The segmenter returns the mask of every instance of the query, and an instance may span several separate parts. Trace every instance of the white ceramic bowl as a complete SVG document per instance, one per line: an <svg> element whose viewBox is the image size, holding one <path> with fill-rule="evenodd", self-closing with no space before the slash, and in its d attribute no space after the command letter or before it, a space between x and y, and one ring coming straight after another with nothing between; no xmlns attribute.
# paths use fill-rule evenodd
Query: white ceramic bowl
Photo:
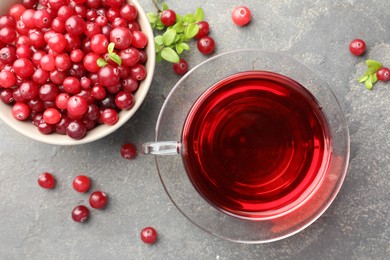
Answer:
<svg viewBox="0 0 390 260"><path fill-rule="evenodd" d="M148 44L146 48L148 59L146 63L147 75L145 79L140 84L139 88L134 95L135 99L135 105L129 110L122 110L119 114L119 120L116 124L111 126L102 124L87 132L87 135L83 138L79 140L72 139L66 135L62 135L55 133L45 135L39 132L36 126L33 125L30 120L24 121L19 121L13 118L11 111L11 106L7 105L0 101L0 119L2 120L13 129L22 134L28 137L41 142L58 145L71 145L88 143L104 137L113 132L123 125L127 121L130 119L140 106L145 98L149 89L153 76L155 64L155 53L153 32L143 9L137 0L128 0L128 2L134 5L138 11L138 21L141 27L141 30L148 36ZM5 14L10 6L15 3L22 2L19 0L9 0L5 1L0 1L0 14ZM3 129L3 131L8 131L8 129Z"/></svg>

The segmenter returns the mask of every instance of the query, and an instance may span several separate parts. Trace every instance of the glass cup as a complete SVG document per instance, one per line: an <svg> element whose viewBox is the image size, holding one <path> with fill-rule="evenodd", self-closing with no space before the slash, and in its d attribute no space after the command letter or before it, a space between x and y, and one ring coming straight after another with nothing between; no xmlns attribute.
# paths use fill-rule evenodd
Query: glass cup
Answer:
<svg viewBox="0 0 390 260"><path fill-rule="evenodd" d="M209 233L231 241L246 243L264 243L278 240L292 235L302 230L319 218L330 205L335 198L341 186L346 174L349 156L349 133L343 113L337 100L329 86L311 70L295 60L283 54L253 49L228 52L215 56L198 65L181 78L169 94L160 112L156 127L156 136L154 142L143 143L142 153L156 155L155 159L159 175L163 185L169 197L177 208L186 218L199 227ZM300 84L315 99L327 122L327 141L328 157L324 159L326 163L320 167L321 172L297 199L276 210L257 212L253 214L238 214L220 208L206 197L193 182L184 159L188 149L183 141L183 133L189 113L202 95L219 82L239 73L258 71L282 75Z"/></svg>

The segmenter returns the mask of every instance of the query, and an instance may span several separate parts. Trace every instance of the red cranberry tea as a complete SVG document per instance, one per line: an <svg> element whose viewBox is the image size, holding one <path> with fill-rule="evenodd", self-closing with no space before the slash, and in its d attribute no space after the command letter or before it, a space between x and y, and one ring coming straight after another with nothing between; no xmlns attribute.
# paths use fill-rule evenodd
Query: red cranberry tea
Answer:
<svg viewBox="0 0 390 260"><path fill-rule="evenodd" d="M315 99L303 86L291 79L276 73L260 71L253 71L235 74L219 82L206 91L197 101L188 115L183 132L183 143L186 148L183 158L188 175L197 191L212 205L229 214L247 218L273 217L290 209L304 200L320 182L328 164L330 156L329 132L326 119Z"/></svg>

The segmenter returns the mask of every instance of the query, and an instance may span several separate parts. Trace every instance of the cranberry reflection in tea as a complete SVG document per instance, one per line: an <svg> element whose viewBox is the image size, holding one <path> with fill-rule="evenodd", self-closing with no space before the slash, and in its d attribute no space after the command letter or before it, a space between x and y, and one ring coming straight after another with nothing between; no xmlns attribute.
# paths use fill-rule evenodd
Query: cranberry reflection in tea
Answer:
<svg viewBox="0 0 390 260"><path fill-rule="evenodd" d="M196 190L212 205L225 213L244 218L272 218L298 205L310 196L320 184L330 159L330 138L326 119L314 96L305 88L294 80L276 73L261 71L249 71L235 74L215 84L199 97L187 116L182 135L184 147L183 161L188 175Z"/></svg>

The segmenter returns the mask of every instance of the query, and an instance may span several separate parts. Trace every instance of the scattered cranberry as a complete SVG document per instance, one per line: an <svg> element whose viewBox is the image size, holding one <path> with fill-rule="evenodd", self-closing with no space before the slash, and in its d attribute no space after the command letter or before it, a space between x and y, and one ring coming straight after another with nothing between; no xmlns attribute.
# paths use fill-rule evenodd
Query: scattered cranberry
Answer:
<svg viewBox="0 0 390 260"><path fill-rule="evenodd" d="M249 9L245 6L238 6L234 8L232 14L232 19L235 24L239 26L243 26L249 23L251 19L251 13Z"/></svg>
<svg viewBox="0 0 390 260"><path fill-rule="evenodd" d="M94 191L90 196L89 200L90 206L96 209L100 209L104 208L107 204L107 196L104 192L100 191Z"/></svg>
<svg viewBox="0 0 390 260"><path fill-rule="evenodd" d="M90 187L90 180L88 176L82 175L78 175L80 176L76 176L73 181L73 186L74 190L78 191L79 192L86 192Z"/></svg>
<svg viewBox="0 0 390 260"><path fill-rule="evenodd" d="M40 175L39 174L38 180L38 184L43 188L47 189L51 189L55 187L55 180L52 174L47 172L45 172Z"/></svg>
<svg viewBox="0 0 390 260"><path fill-rule="evenodd" d="M199 51L203 54L207 55L213 53L216 47L215 42L213 38L209 36L205 36L201 38L200 38L197 43L197 47Z"/></svg>
<svg viewBox="0 0 390 260"><path fill-rule="evenodd" d="M173 69L176 74L179 75L184 75L188 70L188 63L183 59L179 59L181 60L178 63L174 63L173 65Z"/></svg>
<svg viewBox="0 0 390 260"><path fill-rule="evenodd" d="M121 156L126 159L130 160L135 158L136 156L136 149L135 145L131 143L126 143L128 144L125 144L121 147L120 152Z"/></svg>
<svg viewBox="0 0 390 260"><path fill-rule="evenodd" d="M90 214L90 212L88 208L82 205L79 205L75 207L72 212L72 219L77 222L83 223L83 222L87 221L88 218Z"/></svg>
<svg viewBox="0 0 390 260"><path fill-rule="evenodd" d="M351 53L356 56L360 56L364 54L366 50L366 45L364 41L360 39L354 39L354 40L350 42L349 47Z"/></svg>
<svg viewBox="0 0 390 260"><path fill-rule="evenodd" d="M156 230L152 227L146 227L142 229L140 235L143 242L148 244L152 244L156 242L158 236Z"/></svg>
<svg viewBox="0 0 390 260"><path fill-rule="evenodd" d="M385 82L390 80L390 69L389 69L386 67L382 67L382 68L378 70L376 74L378 79L379 80Z"/></svg>
<svg viewBox="0 0 390 260"><path fill-rule="evenodd" d="M194 37L198 39L208 35L209 31L209 26L208 22L204 21L199 21L201 22L197 22L198 28L199 26L199 29L198 33Z"/></svg>
<svg viewBox="0 0 390 260"><path fill-rule="evenodd" d="M171 26L171 25L175 24L176 20L176 13L172 10L168 9L170 10L163 10L161 14L161 22L166 26Z"/></svg>

